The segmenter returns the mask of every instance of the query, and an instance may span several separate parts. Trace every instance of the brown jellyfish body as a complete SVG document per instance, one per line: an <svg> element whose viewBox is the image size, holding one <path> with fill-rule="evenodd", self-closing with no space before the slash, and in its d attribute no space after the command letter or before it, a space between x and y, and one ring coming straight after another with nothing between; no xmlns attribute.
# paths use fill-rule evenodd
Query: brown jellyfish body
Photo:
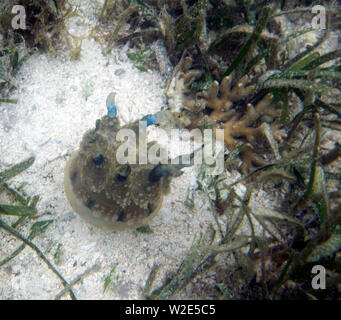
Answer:
<svg viewBox="0 0 341 320"><path fill-rule="evenodd" d="M91 224L106 230L122 231L134 229L148 223L160 210L164 196L169 192L170 183L173 173L177 170L168 170L170 165L157 165L149 163L140 164L138 151L136 154L136 164L126 163L122 164L117 161L116 155L122 142L116 140L117 132L121 129L132 129L136 134L138 143L139 120L121 127L117 117L107 115L96 122L96 128L88 131L84 135L79 150L74 153L68 161L66 165L64 179L65 193L74 211ZM155 141L147 144L147 148L155 144ZM140 147L137 142L136 148Z"/></svg>

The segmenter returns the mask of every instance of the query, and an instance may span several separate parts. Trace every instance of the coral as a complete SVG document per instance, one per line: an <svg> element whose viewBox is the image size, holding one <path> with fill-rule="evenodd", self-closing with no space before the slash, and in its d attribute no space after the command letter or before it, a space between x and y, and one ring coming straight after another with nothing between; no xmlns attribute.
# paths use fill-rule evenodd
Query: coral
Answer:
<svg viewBox="0 0 341 320"><path fill-rule="evenodd" d="M231 90L231 77L225 77L220 84L215 80L208 91L203 93L206 101L206 106L213 110L210 116L213 120L217 121L216 127L221 127L224 131L224 141L227 147L230 151L234 150L241 138L245 143L240 153L242 161L242 171L245 172L251 168L253 164L258 165L265 165L266 161L258 155L253 145L256 138L261 136L265 136L263 126L253 126L257 119L265 115L272 117L277 116L276 112L270 108L271 102L273 98L272 94L268 93L254 106L249 102L246 106L246 111L241 115L234 106L233 103L246 98L255 90L254 85L248 85L249 81L248 77L244 76ZM220 90L220 97L217 96Z"/></svg>
<svg viewBox="0 0 341 320"><path fill-rule="evenodd" d="M194 93L188 87L201 76L202 72L198 70L191 70L191 58L185 58L183 63L179 67L171 81L167 91L169 105L171 110L179 111L186 117L191 119L191 123L186 127L191 128L205 124L209 124L215 129L220 128L224 129L224 141L227 147L230 151L234 150L238 143L245 142L240 153L242 161L242 171L246 173L254 164L258 166L266 164L266 161L258 155L253 145L257 137L265 136L273 150L274 141L273 136L277 139L281 138L282 133L276 127L276 134L272 136L271 129L255 125L258 119L266 115L271 118L279 116L276 111L270 107L273 98L272 94L267 94L254 106L250 103L246 104L246 109L243 113L238 105L239 101L246 100L251 94L255 92L255 86L250 84L250 79L246 76L242 77L237 84L232 87L232 76L224 77L221 83L214 81L208 90ZM204 115L204 110L208 110L209 116Z"/></svg>
<svg viewBox="0 0 341 320"><path fill-rule="evenodd" d="M137 160L125 163L116 159L122 143L117 139L117 133L122 129L131 129L138 138L135 147L137 151L142 141L139 135L140 123L136 121L121 127L120 122L116 115L116 108L114 100L114 94L110 94L107 99L108 114L96 121L96 128L88 131L84 134L79 150L74 153L68 161L65 170L64 182L66 195L73 209L88 222L107 230L123 231L136 228L146 224L155 216L161 207L163 198L169 191L169 187L172 176L176 176L184 165L177 165L141 163L140 158L142 153L136 152ZM146 149L159 147L155 142L149 142Z"/></svg>
<svg viewBox="0 0 341 320"><path fill-rule="evenodd" d="M208 91L204 92L203 94L206 101L206 106L214 111L210 115L213 120L217 120L222 121L226 120L236 112L232 109L230 109L233 103L244 99L254 91L254 86L250 85L246 86L249 81L245 75L240 81L232 90L231 87L231 77L225 77L222 81L220 85L217 81L214 81ZM219 90L220 92L220 96L218 96Z"/></svg>

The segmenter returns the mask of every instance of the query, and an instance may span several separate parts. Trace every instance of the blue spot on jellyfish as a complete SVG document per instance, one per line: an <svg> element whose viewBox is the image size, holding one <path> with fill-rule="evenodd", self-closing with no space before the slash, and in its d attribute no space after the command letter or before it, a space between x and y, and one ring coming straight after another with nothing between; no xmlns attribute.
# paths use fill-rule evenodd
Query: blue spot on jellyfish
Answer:
<svg viewBox="0 0 341 320"><path fill-rule="evenodd" d="M115 92L114 94L113 92L109 94L106 100L107 111L107 115L110 117L115 117L117 114L117 108L115 102Z"/></svg>
<svg viewBox="0 0 341 320"><path fill-rule="evenodd" d="M141 119L141 121L145 121L147 122L147 126L148 126L158 123L160 119L159 120L159 115L157 114L149 114L145 116Z"/></svg>

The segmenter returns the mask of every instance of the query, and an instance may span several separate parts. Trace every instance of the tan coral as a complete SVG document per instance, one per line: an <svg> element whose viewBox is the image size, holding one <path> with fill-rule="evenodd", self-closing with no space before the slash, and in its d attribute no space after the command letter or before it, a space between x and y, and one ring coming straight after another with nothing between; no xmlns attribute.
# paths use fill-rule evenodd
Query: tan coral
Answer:
<svg viewBox="0 0 341 320"><path fill-rule="evenodd" d="M250 127L254 122L265 110L271 102L272 98L272 94L268 94L254 107L250 102L247 106L247 109L244 115L239 119L239 115L232 109L226 113L233 114L231 118L226 122L221 125L224 130L224 136L225 142L227 146L230 150L234 149L236 142L235 137L243 136L249 142L253 142L256 137L262 134L262 132L259 127ZM221 118L225 117L223 112Z"/></svg>
<svg viewBox="0 0 341 320"><path fill-rule="evenodd" d="M249 81L248 77L244 76L237 85L231 89L231 77L226 77L222 80L221 85L215 81L211 87L204 95L208 107L213 110L210 116L217 121L215 128L220 127L224 129L224 141L229 151L233 151L242 136L245 143L240 153L242 160L242 171L245 172L249 170L253 164L258 165L265 165L266 161L256 153L253 147L253 143L257 137L265 135L261 127L251 127L257 119L265 114L275 115L269 107L273 98L272 94L268 94L254 106L251 103L247 104L246 111L241 117L233 106L233 102L244 99L250 95L254 90L254 85L248 85Z"/></svg>
<svg viewBox="0 0 341 320"><path fill-rule="evenodd" d="M202 124L207 124L215 129L220 128L224 128L224 141L227 147L230 151L234 150L237 144L242 141L244 145L240 153L242 160L242 171L245 172L249 170L253 164L259 166L267 163L257 152L254 147L256 137L263 137L267 140L277 159L278 155L274 140L279 140L283 136L283 132L279 133L279 128L273 126L265 130L264 126L255 126L255 122L264 115L268 115L272 118L278 116L277 111L269 107L273 98L272 94L266 94L254 107L251 103L247 104L245 113L241 114L236 107L236 103L249 97L255 90L254 85L250 84L250 80L248 76L242 77L236 85L232 86L232 76L224 77L221 83L214 81L208 90L198 93L192 93L188 87L202 75L202 71L190 69L192 62L191 58L184 58L177 66L167 91L168 101L172 112L179 112L184 116L191 119L191 124L185 127L192 129L197 127L202 128ZM206 108L211 111L209 117L205 116L202 111ZM271 134L274 128L275 134Z"/></svg>
<svg viewBox="0 0 341 320"><path fill-rule="evenodd" d="M251 94L254 90L254 85L247 85L249 81L248 77L244 76L236 86L231 90L231 77L228 76L223 79L220 85L217 81L214 81L212 85L208 91L203 93L205 98L207 107L208 107L214 111L210 115L212 119L222 121L235 113L234 110L229 110L233 102L244 99ZM220 97L217 96L220 90Z"/></svg>

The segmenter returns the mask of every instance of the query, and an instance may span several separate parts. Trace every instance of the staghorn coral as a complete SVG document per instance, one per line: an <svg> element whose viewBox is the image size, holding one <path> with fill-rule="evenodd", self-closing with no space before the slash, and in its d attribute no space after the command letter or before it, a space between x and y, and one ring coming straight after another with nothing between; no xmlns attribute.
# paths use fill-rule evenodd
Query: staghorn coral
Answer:
<svg viewBox="0 0 341 320"><path fill-rule="evenodd" d="M272 94L268 94L254 106L250 103L247 104L245 113L241 115L233 107L233 103L244 99L250 95L255 89L253 85L248 85L249 81L248 77L244 76L231 90L231 77L225 77L220 84L215 80L209 90L203 93L207 107L213 110L210 116L213 120L217 121L215 127L220 127L224 129L224 141L227 147L232 152L242 137L245 143L240 153L243 162L242 167L242 171L244 172L251 168L253 163L257 165L262 165L267 164L265 160L257 155L253 145L256 137L264 136L264 131L263 126L251 127L257 119L266 114L271 116L275 115L269 107L273 98ZM218 95L220 90L220 97Z"/></svg>
<svg viewBox="0 0 341 320"><path fill-rule="evenodd" d="M195 127L202 127L203 124L211 126L215 129L220 128L224 129L224 141L229 151L233 151L239 142L244 142L240 155L242 162L241 168L244 173L254 166L266 165L266 160L259 155L254 146L257 137L265 137L275 154L275 141L274 137L279 141L283 134L277 127L272 127L277 132L273 136L272 129L263 125L256 125L257 120L265 115L270 116L270 118L278 116L276 111L270 107L273 98L272 94L266 94L255 106L250 103L246 104L246 109L243 114L237 104L239 101L247 99L255 90L255 86L250 83L250 79L246 76L242 77L236 85L232 86L232 76L224 77L221 83L214 81L208 90L200 92L194 93L188 87L201 76L202 72L198 70L191 70L191 59L186 57L179 67L171 81L167 91L168 100L171 110L180 110L184 116L191 119L191 123L187 127L191 129ZM206 110L210 111L208 116L203 113Z"/></svg>

